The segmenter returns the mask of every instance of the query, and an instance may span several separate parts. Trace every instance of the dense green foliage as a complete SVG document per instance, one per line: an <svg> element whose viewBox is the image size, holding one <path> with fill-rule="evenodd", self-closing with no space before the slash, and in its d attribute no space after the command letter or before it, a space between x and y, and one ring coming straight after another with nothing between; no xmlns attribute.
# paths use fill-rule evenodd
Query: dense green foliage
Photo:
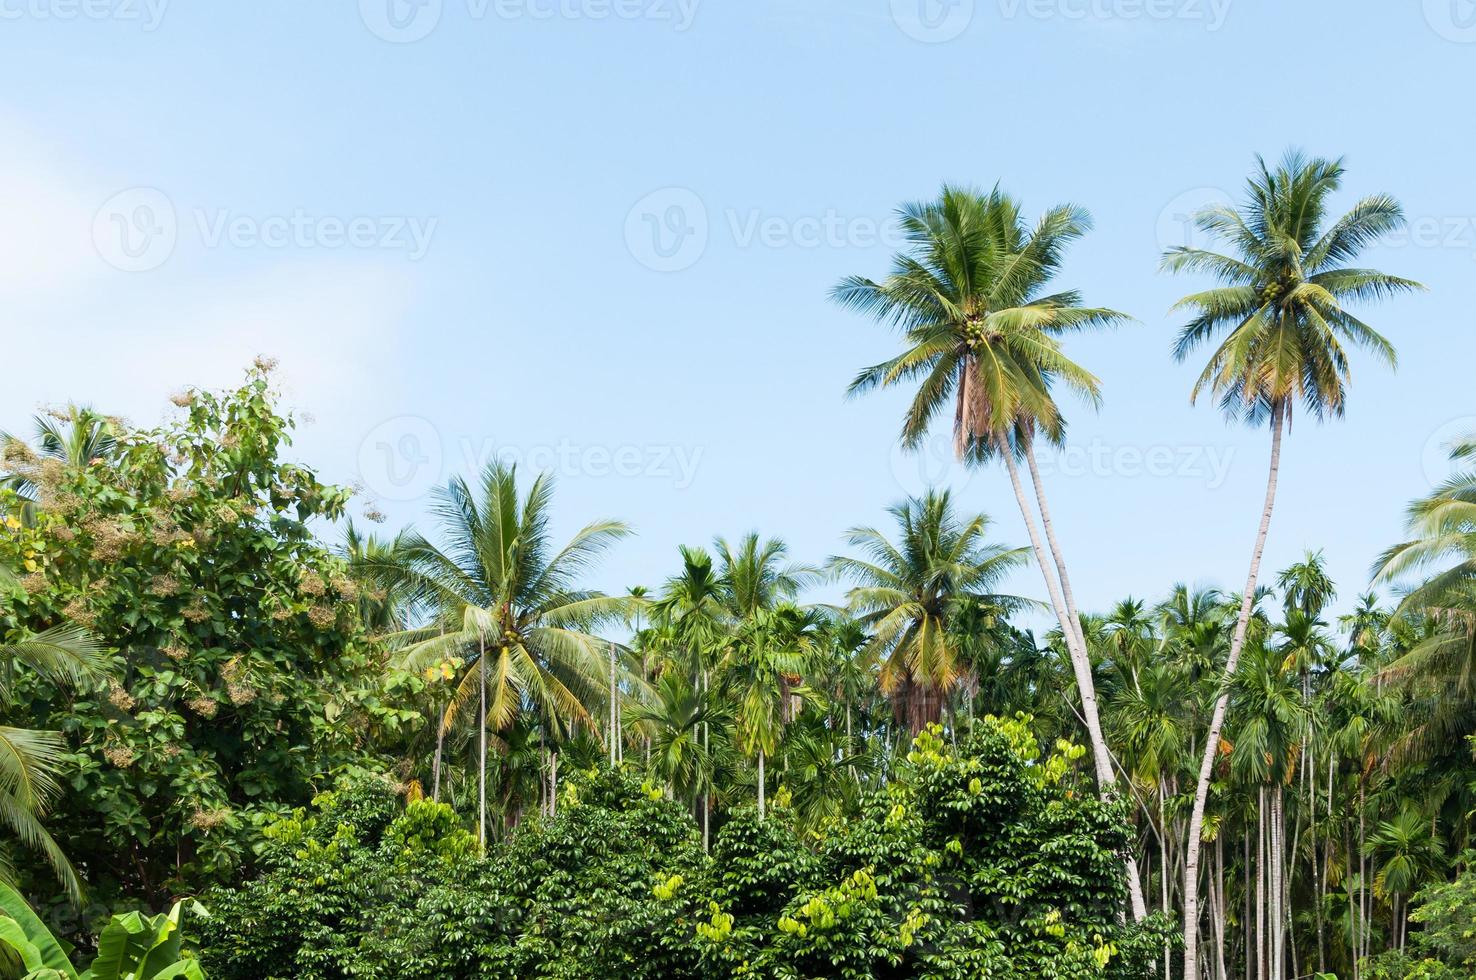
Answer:
<svg viewBox="0 0 1476 980"><path fill-rule="evenodd" d="M289 808L310 798L323 775L366 758L362 748L381 735L392 748L402 726L421 716L376 702L380 668L354 617L358 587L315 535L311 522L341 518L348 493L321 484L310 471L281 459L293 422L276 412L264 370L257 369L240 390L219 395L196 391L180 397L182 416L158 430L132 431L120 426L105 458L75 459L30 456L11 442L11 466L36 488L30 524L0 537L0 560L20 574L0 601L0 628L13 635L67 622L85 627L112 652L106 678L82 687L60 687L43 675L23 672L12 691L13 714L36 728L60 731L66 739L65 793L48 824L101 899L116 891L155 902L237 868L248 855L253 812Z"/></svg>
<svg viewBox="0 0 1476 980"><path fill-rule="evenodd" d="M11 900L0 928L24 960L47 918L88 956L153 943L180 954L173 919L136 912L202 894L211 908L199 961L223 978L525 977L1142 977L1457 977L1476 969L1470 849L1476 795L1476 441L1453 448L1458 474L1408 510L1409 537L1378 558L1373 583L1402 597L1392 607L1370 592L1341 617L1320 552L1264 576L1261 567L1292 410L1333 419L1348 399L1348 346L1394 353L1351 307L1418 288L1414 282L1348 264L1403 221L1397 201L1377 194L1336 218L1342 164L1294 155L1253 175L1243 205L1205 210L1197 221L1226 251L1175 250L1165 266L1216 280L1178 305L1190 315L1175 352L1212 349L1199 383L1233 418L1270 427L1271 465L1249 572L1240 593L1180 586L1097 613L1078 609L1036 456L1065 435L1064 391L1099 400L1100 381L1066 352L1072 334L1122 319L1057 284L1066 249L1091 228L1083 209L1052 207L1033 226L1010 194L955 187L902 211L909 238L884 281L851 276L835 290L841 303L900 330L902 351L860 375L853 390L912 385L904 445L951 419L963 464L1001 463L1020 509L1030 549L993 539L993 523L961 497L936 490L893 504L888 527L852 529L828 561L795 562L784 541L754 532L679 549L666 580L610 596L589 588L593 564L630 532L614 519L555 537L553 479L499 464L453 479L433 497L426 527L379 537L345 520L350 496L287 458L294 419L281 410L264 360L234 392L186 391L162 427L143 430L77 405L38 418L32 440L0 434L0 874L38 900L39 915ZM1058 627L1042 637L1021 629L1018 613L1037 604L996 590L1032 554ZM827 578L848 588L841 604L807 604L806 589Z"/></svg>
<svg viewBox="0 0 1476 980"><path fill-rule="evenodd" d="M1101 803L1073 774L1071 746L1043 758L1023 722L979 722L955 752L936 729L919 737L889 787L866 795L855 818L805 841L779 813L762 823L752 809L736 811L720 830L709 857L684 810L632 775L603 768L568 779L557 817L527 823L483 858L448 807L422 800L402 806L382 782L360 782L271 827L262 878L211 895L205 947L210 976L222 978L631 978L813 977L1139 977L1161 941L1152 927L1121 926L1116 915L1125 895L1118 855L1129 839L1120 805Z"/></svg>

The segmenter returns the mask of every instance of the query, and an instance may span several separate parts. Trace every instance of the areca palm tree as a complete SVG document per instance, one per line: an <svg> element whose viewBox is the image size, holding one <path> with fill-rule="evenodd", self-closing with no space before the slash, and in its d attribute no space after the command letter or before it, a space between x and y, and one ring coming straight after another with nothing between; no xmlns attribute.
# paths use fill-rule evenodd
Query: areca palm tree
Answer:
<svg viewBox="0 0 1476 980"><path fill-rule="evenodd" d="M440 492L435 511L443 544L439 545L414 532L407 533L395 557L376 566L420 605L433 610L452 627L428 626L400 634L402 667L417 671L447 661L464 665L441 723L446 728L475 705L479 746L478 801L479 839L486 843L487 736L510 730L527 713L541 718L547 736L555 740L579 727L598 732L596 706L604 704L607 642L592 633L600 624L620 620L628 600L584 589L579 580L610 546L630 533L626 524L608 519L586 525L563 547L555 549L549 526L554 482L548 475L539 475L521 496L514 468L495 461L486 467L475 489L459 476Z"/></svg>
<svg viewBox="0 0 1476 980"><path fill-rule="evenodd" d="M1026 603L1017 597L995 594L993 590L1007 574L1025 564L1027 552L984 541L990 523L984 515L962 516L956 513L947 490L907 500L889 509L899 528L895 544L876 528L860 527L849 532L849 543L860 550L860 556L835 556L828 563L832 573L855 583L848 595L851 610L872 632L870 654L881 662L880 682L898 717L915 734L940 718L945 696L958 679L963 665L963 640L955 625L967 602L984 602L1002 610L1020 609Z"/></svg>
<svg viewBox="0 0 1476 980"><path fill-rule="evenodd" d="M1102 732L1090 660L1062 550L1056 536L1034 451L1038 437L1057 444L1064 440L1065 421L1053 391L1065 387L1095 404L1101 396L1098 378L1063 354L1061 336L1075 331L1118 323L1127 317L1110 309L1085 306L1076 290L1050 292L1067 247L1090 229L1090 217L1083 209L1068 205L1049 209L1032 229L1027 223L1018 202L997 187L986 195L971 189L945 186L938 200L905 205L899 212L909 248L895 257L891 276L879 283L860 276L843 279L832 293L839 303L900 329L905 339L903 353L862 371L849 387L852 394L900 384L916 384L916 393L903 420L902 445L916 449L939 416L951 415L956 456L975 462L997 459L1004 463L1072 663L1099 786L1106 793L1116 781L1111 758ZM1028 463L1045 540L1041 536L1019 472L1017 457ZM1140 919L1146 912L1135 872L1129 885L1135 915Z"/></svg>
<svg viewBox="0 0 1476 980"><path fill-rule="evenodd" d="M1206 392L1216 397L1228 417L1271 427L1271 459L1263 508L1222 685L1206 736L1189 828L1190 849L1185 869L1185 976L1197 976L1198 880L1198 836L1228 698L1228 680L1234 673L1243 649L1275 498L1283 437L1298 402L1313 418L1338 417L1345 411L1349 378L1348 346L1362 347L1392 366L1396 361L1393 345L1349 310L1348 303L1375 300L1422 288L1416 282L1350 264L1368 247L1404 224L1399 202L1386 195L1367 196L1341 217L1331 220L1330 199L1341 186L1345 170L1341 161L1309 158L1291 151L1274 170L1261 158L1242 205L1211 207L1195 215L1197 227L1228 245L1228 254L1194 247L1176 247L1165 254L1162 265L1167 271L1209 274L1219 285L1181 298L1174 308L1191 314L1173 346L1180 361L1204 345L1214 343L1210 359L1193 386L1191 402Z"/></svg>
<svg viewBox="0 0 1476 980"><path fill-rule="evenodd" d="M795 599L807 581L814 576L814 569L788 561L788 546L779 538L761 539L757 533L751 531L734 544L721 537L714 539L714 548L718 556L725 603L730 614L737 620Z"/></svg>
<svg viewBox="0 0 1476 980"><path fill-rule="evenodd" d="M785 721L782 702L791 697L814 698L814 692L798 682L808 668L809 651L821 621L817 613L786 604L771 610L758 610L741 624L725 665L724 682L734 699L739 749L757 760L757 801L760 821L766 816L766 760L775 756Z"/></svg>

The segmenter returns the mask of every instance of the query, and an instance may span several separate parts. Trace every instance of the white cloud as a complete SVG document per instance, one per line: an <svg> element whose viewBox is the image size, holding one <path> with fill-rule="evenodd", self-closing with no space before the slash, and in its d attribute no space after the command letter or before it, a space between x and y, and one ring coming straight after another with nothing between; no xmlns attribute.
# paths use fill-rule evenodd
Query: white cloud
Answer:
<svg viewBox="0 0 1476 980"><path fill-rule="evenodd" d="M394 376L398 332L413 295L414 271L396 256L219 249L206 256L182 257L147 272L127 273L108 266L93 248L92 229L97 207L110 196L108 175L69 173L49 146L6 121L10 136L0 150L0 322L8 371L0 393L0 427L18 427L40 405L78 399L149 425L161 418L169 392L191 385L217 388L239 381L246 366L261 352L280 359L288 400L324 418L345 415L382 392L383 378Z"/></svg>

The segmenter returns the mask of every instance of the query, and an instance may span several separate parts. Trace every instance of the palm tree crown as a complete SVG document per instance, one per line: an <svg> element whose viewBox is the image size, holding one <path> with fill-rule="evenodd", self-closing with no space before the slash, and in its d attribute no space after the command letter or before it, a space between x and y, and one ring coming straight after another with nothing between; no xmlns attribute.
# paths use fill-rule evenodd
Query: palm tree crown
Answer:
<svg viewBox="0 0 1476 980"><path fill-rule="evenodd" d="M922 498L911 498L889 509L900 532L896 544L875 528L862 527L851 530L848 541L862 552L859 557L837 556L829 562L832 572L856 583L848 595L852 610L872 632L870 652L883 660L880 682L914 732L938 719L943 696L960 676L962 640L952 626L967 602L982 602L1003 610L1020 608L1025 602L1017 597L992 594L994 588L1007 574L1025 563L1027 551L984 542L989 520L984 515L962 516L955 512L948 491L932 491Z"/></svg>
<svg viewBox="0 0 1476 980"><path fill-rule="evenodd" d="M1274 170L1260 157L1243 205L1211 207L1195 215L1196 226L1228 245L1230 254L1182 246L1166 252L1162 264L1167 271L1208 273L1220 283L1216 287L1184 297L1174 307L1194 314L1174 344L1174 355L1181 360L1219 334L1225 333L1195 384L1193 398L1209 390L1228 414L1259 424L1298 400L1316 417L1344 414L1350 369L1345 344L1366 348L1393 367L1397 359L1391 343L1346 308L1348 300L1372 300L1424 288L1414 281L1347 264L1382 237L1403 226L1403 209L1391 196L1380 194L1362 198L1350 211L1328 224L1330 197L1340 188L1345 171L1341 160L1310 159L1293 150Z"/></svg>
<svg viewBox="0 0 1476 980"><path fill-rule="evenodd" d="M938 201L904 205L900 213L909 248L895 258L892 274L880 284L864 277L847 277L836 286L832 295L844 306L901 328L907 348L896 357L863 370L849 387L852 394L920 379L920 385L903 422L902 442L916 448L937 416L952 406L957 454L997 451L1021 422L1036 426L1058 440L1065 426L1050 389L1055 380L1095 401L1099 393L1098 379L1063 355L1058 338L1067 331L1124 320L1119 312L1082 306L1077 291L1045 292L1060 266L1065 247L1091 228L1086 211L1068 204L1048 210L1033 229L1027 227L1018 202L998 188L985 195L970 189L945 186Z"/></svg>

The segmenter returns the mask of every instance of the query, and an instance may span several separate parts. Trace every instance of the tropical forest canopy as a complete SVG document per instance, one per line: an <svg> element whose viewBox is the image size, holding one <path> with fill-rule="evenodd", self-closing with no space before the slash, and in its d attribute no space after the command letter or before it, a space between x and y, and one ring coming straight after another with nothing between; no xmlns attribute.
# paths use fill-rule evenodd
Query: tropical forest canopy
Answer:
<svg viewBox="0 0 1476 980"><path fill-rule="evenodd" d="M0 841L0 975L162 978L869 977L1453 978L1476 974L1476 874L1470 860L1476 797L1476 437L1450 447L1457 476L1407 507L1408 537L1371 556L1369 581L1333 583L1318 551L1284 568L1261 567L1293 419L1334 423L1346 410L1354 361L1395 364L1395 345L1376 328L1377 305L1423 286L1361 264L1359 255L1404 223L1397 199L1375 193L1339 211L1343 163L1293 154L1254 170L1240 205L1206 209L1195 221L1215 246L1170 250L1162 268L1186 280L1172 356L1204 365L1190 395L1267 434L1266 494L1222 516L1246 527L1246 569L1169 569L1158 593L1079 609L1038 456L1065 441L1068 415L1112 395L1072 353L1073 337L1125 318L1060 281L1063 260L1091 222L1075 205L1033 215L1005 191L953 186L899 211L908 242L884 278L848 277L833 288L836 302L897 335L896 355L857 373L852 394L901 385L912 395L898 438L912 448L937 428L952 432L959 465L987 470L1013 490L1026 540L1004 541L968 498L937 490L895 502L879 526L855 526L829 555L799 555L761 529L722 528L671 555L669 576L608 595L590 587L592 568L634 531L616 518L589 514L571 539L552 533L559 498L551 476L496 463L449 480L422 525L395 529L350 519L353 493L324 483L289 451L294 426L262 358L234 391L183 390L160 427L140 428L80 401L19 421L0 440ZM1039 596L1006 595L1001 583L1026 565L1042 576ZM813 585L842 583L843 604L808 602ZM1234 578L1236 592L1183 584Z"/></svg>

